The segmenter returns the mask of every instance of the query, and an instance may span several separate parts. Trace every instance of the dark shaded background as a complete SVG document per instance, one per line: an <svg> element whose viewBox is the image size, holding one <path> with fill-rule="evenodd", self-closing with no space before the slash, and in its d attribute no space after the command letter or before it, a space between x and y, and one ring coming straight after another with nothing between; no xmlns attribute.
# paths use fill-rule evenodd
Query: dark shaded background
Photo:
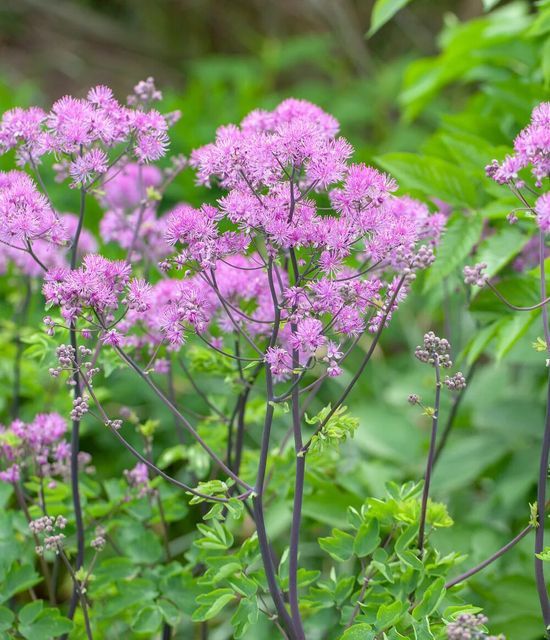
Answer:
<svg viewBox="0 0 550 640"><path fill-rule="evenodd" d="M199 59L218 54L257 58L267 63L287 41L298 36L323 35L329 40L334 64L344 72L363 76L374 72L381 60L387 61L412 52L422 55L431 54L436 48L435 38L440 29L445 11L451 11L462 19L482 13L482 0L418 0L400 12L392 22L367 43L364 36L368 28L372 6L371 0L1 0L0 5L0 72L12 82L30 81L37 84L50 97L69 92L79 93L90 84L101 82L127 92L130 85L143 76L154 75L160 83L178 90L184 89L189 65ZM278 80L282 85L309 72L307 65L299 64Z"/></svg>

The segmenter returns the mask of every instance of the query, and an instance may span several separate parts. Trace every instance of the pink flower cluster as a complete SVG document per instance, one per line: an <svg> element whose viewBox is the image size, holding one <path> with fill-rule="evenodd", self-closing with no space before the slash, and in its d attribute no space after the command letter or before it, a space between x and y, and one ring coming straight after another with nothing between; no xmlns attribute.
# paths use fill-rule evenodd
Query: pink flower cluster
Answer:
<svg viewBox="0 0 550 640"><path fill-rule="evenodd" d="M130 280L131 267L126 261L111 261L98 254L89 254L84 257L82 267L72 270L67 268L53 269L47 273L44 280L43 291L48 305L59 305L64 318L69 321L85 313L91 322L109 322L112 318L112 314L120 305L122 294L126 294L128 307L135 310L140 309L142 313L149 308L149 300L150 286L139 279Z"/></svg>
<svg viewBox="0 0 550 640"><path fill-rule="evenodd" d="M222 218L228 219L242 234L261 233L275 247L283 249L309 247L319 252L319 265L326 273L338 270L357 242L364 241L365 251L375 260L383 258L400 246L408 246L418 239L418 223L414 214L402 215L409 205L391 196L398 186L389 176L363 164L349 164L353 149L345 139L336 136L339 128L337 121L318 107L302 100L287 99L272 112L256 111L245 118L239 127L232 125L218 129L215 142L192 152L191 163L198 171L198 182L204 184L217 182L230 192L219 200L219 208L215 212L211 207L201 210L201 223L196 221L197 214L178 221L180 226L170 239L183 243L191 258L196 258L194 239L201 232L200 223L207 226L209 238L216 237L216 223ZM331 208L320 207L315 196L325 193Z"/></svg>
<svg viewBox="0 0 550 640"><path fill-rule="evenodd" d="M8 427L0 425L0 458L5 462L6 468L0 472L0 480L13 483L19 481L23 467L30 465L33 472L44 477L51 477L57 475L65 475L70 454L70 445L63 439L67 428L65 419L56 413L45 413L36 415L33 421L26 423L20 420L14 420Z"/></svg>
<svg viewBox="0 0 550 640"><path fill-rule="evenodd" d="M550 102L543 102L533 109L530 124L519 133L514 142L514 154L508 156L500 163L495 160L485 168L489 176L500 184L504 184L516 181L521 170L529 166L537 182L538 187L542 186L542 181L550 175Z"/></svg>
<svg viewBox="0 0 550 640"><path fill-rule="evenodd" d="M106 241L112 241L131 254L129 258L133 261L140 259L156 262L170 253L171 248L164 238L166 218L157 218L157 201L147 197L148 189L160 187L163 178L162 173L157 167L150 165L141 165L137 163L129 163L120 170L113 170L113 178L107 176L100 201L106 211L100 223L101 237Z"/></svg>
<svg viewBox="0 0 550 640"><path fill-rule="evenodd" d="M94 241L83 232L81 237L82 265L73 271L67 268L62 250L48 250L51 242L66 248L75 229L74 218L58 217L27 175L14 171L13 183L24 182L21 211L26 227L14 221L12 226L23 248L32 240L36 255L47 269L42 290L49 306L59 306L66 322L85 319L84 338L97 331L104 344L148 350L163 371L161 346L177 351L193 333L220 350L227 335L244 337L249 359L266 360L279 380L291 374L293 358L302 367L325 366L327 375L338 375L346 352L365 331L376 332L385 325L408 292L415 271L428 265L446 218L409 197L395 197L396 181L374 168L349 162L354 149L338 134L339 122L316 106L302 100L287 99L272 111L254 111L238 125L219 128L215 142L195 151L191 160L201 184L217 184L227 192L214 203L195 208L181 203L165 216L158 216L158 202L165 185L184 165L182 158L166 171L142 164L164 154L166 130L173 117L163 118L150 104L160 97L151 79L137 85L129 107L122 107L105 87L92 88L86 100L63 98L46 114L34 109L6 113L0 126L0 145L5 150L17 146L21 158L35 164L42 155L53 151L61 160L59 172L72 176L73 183L88 188L102 175L101 190L95 191L105 212L99 226L102 239L115 242L126 251L126 261L111 261L95 253ZM159 261L162 278L156 283L132 277L132 264L140 261L146 268ZM122 152L136 157L111 167L109 153L114 145L131 144ZM6 207L6 235L17 209ZM184 277L167 277L172 267Z"/></svg>
<svg viewBox="0 0 550 640"><path fill-rule="evenodd" d="M526 183L520 178L520 171L530 166L531 172L535 179L536 188L543 188L544 180L550 177L550 102L543 102L534 109L531 116L531 122L519 133L514 142L514 154L508 156L500 163L495 160L486 167L487 175L500 184L509 184L516 189L522 189ZM541 231L546 234L550 232L550 193L544 192L536 201L534 207L537 223ZM509 221L513 223L518 219L514 211L509 217ZM521 200L524 205L525 200Z"/></svg>
<svg viewBox="0 0 550 640"><path fill-rule="evenodd" d="M135 106L123 106L114 97L110 88L103 86L97 86L89 91L85 99L66 96L55 102L50 111L46 112L36 106L26 109L16 108L5 113L0 122L0 153L16 148L19 165L30 164L34 167L45 154L53 154L61 159L62 176L70 176L74 187L87 187L107 172L109 165L108 150L121 146L140 162L154 162L165 155L168 144L167 130L174 117L167 118L157 111L142 103L139 95L135 95L132 101Z"/></svg>

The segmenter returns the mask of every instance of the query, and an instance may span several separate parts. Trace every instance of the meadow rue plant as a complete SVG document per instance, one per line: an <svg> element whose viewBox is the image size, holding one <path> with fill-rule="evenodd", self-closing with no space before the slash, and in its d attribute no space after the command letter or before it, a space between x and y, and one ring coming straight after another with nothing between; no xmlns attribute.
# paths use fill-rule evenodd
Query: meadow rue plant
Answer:
<svg viewBox="0 0 550 640"><path fill-rule="evenodd" d="M436 371L436 391L431 443L424 485L389 483L384 499L368 498L347 510L347 524L318 540L327 564L310 566L300 547L304 510L312 476L335 477L340 446L361 426L344 404L371 360L383 333L411 289L417 274L431 265L447 216L397 191L395 179L367 165L352 162L353 150L333 117L309 102L288 98L271 111L255 110L239 124L220 127L213 142L194 151L189 162L199 184L213 190L208 204L163 206L164 192L188 163L181 155L168 158L169 134L178 114L163 114L152 106L162 97L151 78L138 84L124 106L103 86L90 90L85 99L64 97L49 109L13 109L0 122L0 151L13 152L19 169L0 174L0 237L4 270L42 292L46 309L43 332L31 337L37 354L50 360L51 383L60 391L66 382L71 397L64 417L50 412L21 423L19 402L15 402L13 421L0 432L2 468L0 479L12 486L33 537L51 606L59 600L66 614L56 628L75 637L121 637L130 632L168 639L189 622L201 625L203 635L230 604L232 637L242 638L263 615L268 632L292 640L304 640L321 621L330 637L401 638L413 636L449 638L467 633L470 618L454 618L468 608L454 587L484 567L447 581L460 556L440 554L429 539L432 530L453 525L444 505L429 500L430 476L435 460L440 387L461 393L467 383L460 372L441 380L440 369L451 368L450 343L429 332L414 355ZM134 456L135 466L105 483L94 479L90 458L79 449L82 422ZM147 388L173 417L173 423L140 418L140 408L121 407L109 400L106 378L112 374L129 378L139 397ZM51 169L78 201L78 216L58 213L45 177ZM281 551L273 546L271 507L280 492L291 522L281 524L288 542ZM197 525L185 554L175 530L190 506L197 505ZM99 244L93 235L88 204L93 197L101 211ZM520 147L536 165L537 182L543 179L541 155L526 142ZM331 384L333 402L312 413L313 400ZM59 589L60 571L73 583L68 604ZM469 276L473 283L486 282L479 266ZM145 589L148 596L132 597L132 582ZM41 581L30 568L29 590Z"/></svg>
<svg viewBox="0 0 550 640"><path fill-rule="evenodd" d="M530 123L519 133L514 141L514 153L508 156L501 162L495 160L485 168L487 175L500 185L507 186L520 204L507 218L512 225L524 220L534 220L535 225L530 224L529 231L533 237L529 243L538 245L537 267L539 283L538 292L539 302L529 306L519 306L508 300L485 272L490 265L483 263L464 267L465 284L489 288L505 305L514 311L521 312L541 311L544 339L539 339L541 351L550 356L550 333L545 261L547 254L547 235L550 230L550 193L547 188L550 175L550 102L543 102L532 110ZM547 515L547 494L546 489L550 451L550 415L547 409L540 459L537 498L533 520L535 528L535 573L541 609L546 629L550 628L550 605L544 572L544 563L547 558L545 543L545 523ZM550 406L550 394L547 399L547 407ZM547 357L546 366L550 363Z"/></svg>

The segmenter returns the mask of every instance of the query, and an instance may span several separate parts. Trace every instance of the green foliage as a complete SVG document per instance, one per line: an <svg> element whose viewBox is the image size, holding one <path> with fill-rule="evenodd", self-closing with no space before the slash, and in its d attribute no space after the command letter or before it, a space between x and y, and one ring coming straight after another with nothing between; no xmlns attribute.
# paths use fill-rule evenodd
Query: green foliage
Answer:
<svg viewBox="0 0 550 640"><path fill-rule="evenodd" d="M337 408L327 421L326 420L332 410L331 405L327 405L318 414L310 418L306 417L306 422L312 425L316 425L321 428L317 430L312 437L310 449L312 452L321 451L326 447L334 446L345 441L352 436L359 425L358 419L352 416L347 413L347 407L341 406Z"/></svg>
<svg viewBox="0 0 550 640"><path fill-rule="evenodd" d="M385 24L401 9L411 2L411 0L376 0L372 11L371 24L368 34L369 36L373 35Z"/></svg>

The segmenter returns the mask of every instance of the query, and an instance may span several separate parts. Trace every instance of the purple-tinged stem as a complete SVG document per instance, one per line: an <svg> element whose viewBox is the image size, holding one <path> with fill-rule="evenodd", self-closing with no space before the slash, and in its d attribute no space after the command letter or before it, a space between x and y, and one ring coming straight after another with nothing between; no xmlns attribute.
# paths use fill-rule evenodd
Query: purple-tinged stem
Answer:
<svg viewBox="0 0 550 640"><path fill-rule="evenodd" d="M398 295L405 281L406 276L402 276L391 299L388 304L385 312L380 322L378 329L364 358L360 366L350 382L342 394L323 421L316 429L312 435L303 447L301 451L305 455L309 449L314 438L326 425L345 400L354 387L372 356L379 341L387 320L392 310Z"/></svg>
<svg viewBox="0 0 550 640"><path fill-rule="evenodd" d="M72 498L75 517L77 552L75 563L77 572L82 566L84 561L85 534L79 487L79 467L78 460L80 441L80 420L75 418L72 422L71 439L71 456L70 463ZM86 190L80 189L80 208L78 222L71 248L70 265L71 270L76 270L78 246L83 225L86 201ZM73 395L75 399L82 395L81 385L78 364L78 349L76 327L74 319L70 326L70 343L74 350L75 366L73 377ZM72 620L79 598L78 587L75 582L67 617Z"/></svg>
<svg viewBox="0 0 550 640"><path fill-rule="evenodd" d="M298 586L297 574L298 570L298 561L300 530L302 513L305 473L305 456L301 454L303 444L301 426L300 403L299 384L300 374L296 373L300 365L298 349L292 349L292 366L293 370L292 379L293 386L292 391L292 422L296 459L294 496L289 551L289 599L292 618L296 629L298 640L305 640L305 635L299 607ZM299 272L294 251L291 250L290 255L296 282ZM291 334L295 334L297 330L296 322L291 322ZM293 314L297 311L293 308Z"/></svg>
<svg viewBox="0 0 550 640"><path fill-rule="evenodd" d="M418 549L422 557L424 551L425 531L425 527L427 510L431 480L434 462L438 423L439 418L441 386L439 362L436 355L434 364L436 384L434 407L434 412L432 418L432 425L429 452L426 467L421 505L421 509L419 525Z"/></svg>
<svg viewBox="0 0 550 640"><path fill-rule="evenodd" d="M509 542L488 558L474 567L446 583L445 588L448 589L458 584L463 582L479 572L502 556L511 549L518 543L533 529L533 525L529 524L517 535Z"/></svg>
<svg viewBox="0 0 550 640"><path fill-rule="evenodd" d="M550 370L549 372L547 393L545 425L540 458L537 494L538 524L535 535L535 554L540 554L544 549L546 513L546 486L548 475L548 468L550 452ZM543 618L547 633L550 626L550 605L544 572L544 562L534 555L536 584ZM545 255L545 235L541 231L539 238L540 297L543 302L546 298ZM550 331L547 305L543 305L542 310L543 327L547 351L550 355Z"/></svg>

